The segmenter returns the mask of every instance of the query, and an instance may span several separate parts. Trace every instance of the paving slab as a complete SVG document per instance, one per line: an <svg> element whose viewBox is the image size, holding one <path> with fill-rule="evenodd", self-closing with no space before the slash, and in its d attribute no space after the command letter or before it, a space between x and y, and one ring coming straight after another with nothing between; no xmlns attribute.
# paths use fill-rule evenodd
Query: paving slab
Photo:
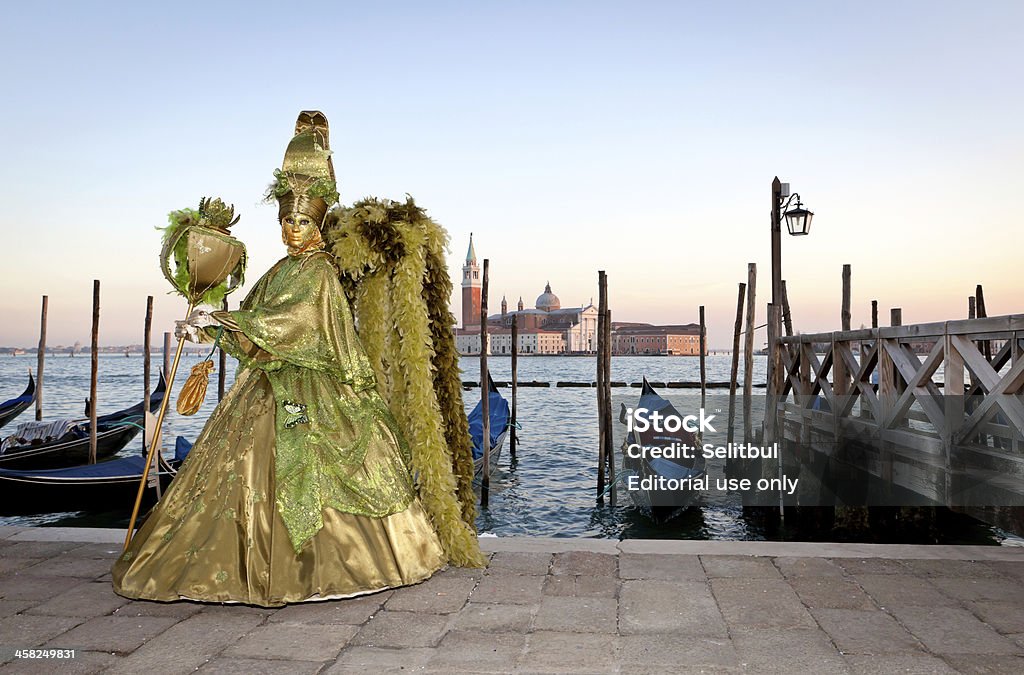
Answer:
<svg viewBox="0 0 1024 675"><path fill-rule="evenodd" d="M700 559L708 578L749 578L781 579L782 575L775 566L770 558L749 556L701 556Z"/></svg>
<svg viewBox="0 0 1024 675"><path fill-rule="evenodd" d="M939 658L928 654L920 653L916 654L859 655L844 655L844 660L850 672L855 675L890 675L897 673L908 675L957 675L958 671Z"/></svg>
<svg viewBox="0 0 1024 675"><path fill-rule="evenodd" d="M132 652L148 640L157 636L179 621L175 618L159 617L100 616L91 618L48 642L45 648L54 649L78 648L84 650L126 654Z"/></svg>
<svg viewBox="0 0 1024 675"><path fill-rule="evenodd" d="M423 614L382 610L361 627L350 643L356 645L383 647L431 647L436 645L446 632L449 619L445 615Z"/></svg>
<svg viewBox="0 0 1024 675"><path fill-rule="evenodd" d="M202 611L204 606L200 603L187 601L167 602L161 602L138 600L132 600L117 608L113 614L115 616L137 616L170 617L182 620Z"/></svg>
<svg viewBox="0 0 1024 675"><path fill-rule="evenodd" d="M70 577L51 577L31 575L23 575L17 573L0 576L0 598L8 600L35 600L40 602L48 600L61 594L78 585L91 582L80 578Z"/></svg>
<svg viewBox="0 0 1024 675"><path fill-rule="evenodd" d="M791 577L787 581L797 594L803 604L809 608L844 608L849 609L872 610L877 608L875 601L854 581L848 578L828 576Z"/></svg>
<svg viewBox="0 0 1024 675"><path fill-rule="evenodd" d="M222 652L222 656L259 659L275 659L322 662L335 660L341 650L356 633L358 628L354 626L342 624L327 624L321 625L282 623L275 623L258 626Z"/></svg>
<svg viewBox="0 0 1024 675"><path fill-rule="evenodd" d="M712 672L736 668L740 665L734 645L730 639L721 637L707 637L669 633L650 635L629 635L620 637L618 659L622 669L627 672L634 672L652 670L663 672L675 672L682 667L701 669Z"/></svg>
<svg viewBox="0 0 1024 675"><path fill-rule="evenodd" d="M539 605L471 603L458 613L452 625L453 630L493 632L514 632L524 634L529 632L534 617L538 611Z"/></svg>
<svg viewBox="0 0 1024 675"><path fill-rule="evenodd" d="M921 642L905 629L889 614L880 610L838 609L813 609L812 613L815 619L839 650L846 654L877 655L900 654L924 654L925 649Z"/></svg>
<svg viewBox="0 0 1024 675"><path fill-rule="evenodd" d="M78 584L27 611L31 614L43 614L59 616L95 617L112 614L115 610L129 602L129 600L114 593L110 585L102 583L87 582Z"/></svg>
<svg viewBox="0 0 1024 675"><path fill-rule="evenodd" d="M613 577L617 576L617 565L618 559L617 554L600 553L587 551L570 551L555 554L550 573L554 575L583 575Z"/></svg>
<svg viewBox="0 0 1024 675"><path fill-rule="evenodd" d="M224 654L209 661L196 672L204 674L229 675L314 675L320 672L324 664L320 662L314 662L302 660L280 660L241 658Z"/></svg>
<svg viewBox="0 0 1024 675"><path fill-rule="evenodd" d="M517 664L520 671L542 673L612 673L617 671L618 649L618 640L604 635L586 634L546 631L535 631L527 637L527 645L524 653Z"/></svg>
<svg viewBox="0 0 1024 675"><path fill-rule="evenodd" d="M854 576L856 581L880 606L885 607L897 605L909 606L960 607L959 601L947 595L926 579L910 575L863 574Z"/></svg>
<svg viewBox="0 0 1024 675"><path fill-rule="evenodd" d="M774 628L778 629L815 628L815 622L793 589L781 577L777 579L721 578L711 580L711 587L723 616L733 633L738 629L745 630L753 628Z"/></svg>
<svg viewBox="0 0 1024 675"><path fill-rule="evenodd" d="M543 596L543 590L546 577L537 575L501 575L499 576L486 576L479 582L469 598L471 602L515 604L538 604Z"/></svg>
<svg viewBox="0 0 1024 675"><path fill-rule="evenodd" d="M817 630L799 629L781 631L775 630L751 629L732 634L732 638L743 672L762 673L809 674L814 675L848 673L842 657L826 635Z"/></svg>
<svg viewBox="0 0 1024 675"><path fill-rule="evenodd" d="M140 675L177 675L184 672L189 672L207 664L221 652L264 621L265 617L252 614L240 614L232 616L218 616L199 613L174 625L153 639L148 641L129 655L118 660L109 671L112 675Z"/></svg>
<svg viewBox="0 0 1024 675"><path fill-rule="evenodd" d="M403 588L402 592L394 594L385 604L385 609L397 611L409 611L445 614L458 611L465 605L477 583L473 578L434 577L414 586Z"/></svg>
<svg viewBox="0 0 1024 675"><path fill-rule="evenodd" d="M81 558L65 554L61 554L38 562L31 566L21 569L20 574L42 576L63 576L80 577L90 579L96 579L109 573L112 562L106 559L88 558Z"/></svg>
<svg viewBox="0 0 1024 675"><path fill-rule="evenodd" d="M908 606L887 608L907 630L913 634L934 654L1024 654L1024 650L1012 640L1003 636L965 609L946 607L937 607Z"/></svg>
<svg viewBox="0 0 1024 675"><path fill-rule="evenodd" d="M544 575L548 574L553 557L551 553L541 552L505 551L495 553L491 558L486 569L486 574L497 574L503 571L510 571L516 574L533 575Z"/></svg>
<svg viewBox="0 0 1024 675"><path fill-rule="evenodd" d="M323 671L323 675L343 675L373 673L405 673L422 671L437 650L432 648L386 648L349 645L343 650L334 664Z"/></svg>
<svg viewBox="0 0 1024 675"><path fill-rule="evenodd" d="M280 609L270 616L268 620L273 623L280 622L322 624L345 624L360 625L381 610L394 591L383 591L378 593L340 600L293 604Z"/></svg>
<svg viewBox="0 0 1024 675"><path fill-rule="evenodd" d="M981 655L959 656L944 656L947 662L960 673L967 675L995 675L1016 674L1024 672L1024 657L1018 656L990 655Z"/></svg>
<svg viewBox="0 0 1024 675"><path fill-rule="evenodd" d="M618 595L619 580L612 577L606 577L574 575L553 575L547 577L543 590L544 595L583 597L595 597L614 598Z"/></svg>
<svg viewBox="0 0 1024 675"><path fill-rule="evenodd" d="M1024 584L1015 580L1003 577L997 578L980 578L941 576L933 576L928 578L929 582L938 588L946 595L964 601L976 601L993 600L1012 601L1024 605Z"/></svg>
<svg viewBox="0 0 1024 675"><path fill-rule="evenodd" d="M461 672L488 673L507 673L523 653L526 642L526 636L518 633L489 633L455 630L446 634L426 665L429 670L448 673Z"/></svg>
<svg viewBox="0 0 1024 675"><path fill-rule="evenodd" d="M846 572L843 567L828 559L822 558L800 557L779 557L774 559L775 567L787 578L826 577L842 577Z"/></svg>
<svg viewBox="0 0 1024 675"><path fill-rule="evenodd" d="M651 554L640 554L624 553L619 556L619 577L625 579L660 579L676 581L686 580L697 581L704 581L707 576L698 556L693 555Z"/></svg>
<svg viewBox="0 0 1024 675"><path fill-rule="evenodd" d="M619 600L619 632L623 635L662 633L672 633L696 636L725 637L728 633L722 614L707 585L699 582L672 582L660 580L630 580L623 583Z"/></svg>
<svg viewBox="0 0 1024 675"><path fill-rule="evenodd" d="M92 675L98 673L104 673L117 664L119 657L113 654L101 652L78 651L73 658L56 660L42 659L22 659L8 662L0 670L5 675L52 675L57 672L61 675Z"/></svg>
<svg viewBox="0 0 1024 675"><path fill-rule="evenodd" d="M617 600L607 598L546 596L541 601L533 623L534 630L559 632L600 633L617 634Z"/></svg>
<svg viewBox="0 0 1024 675"><path fill-rule="evenodd" d="M1013 602L986 600L987 601L966 602L965 605L974 615L1000 633L1005 634L1024 634L1024 604L1017 602Z"/></svg>

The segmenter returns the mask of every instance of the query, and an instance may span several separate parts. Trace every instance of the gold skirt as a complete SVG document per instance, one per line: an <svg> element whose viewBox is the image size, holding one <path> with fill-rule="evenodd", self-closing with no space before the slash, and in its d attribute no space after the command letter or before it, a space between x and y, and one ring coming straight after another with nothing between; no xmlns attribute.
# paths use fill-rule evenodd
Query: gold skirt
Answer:
<svg viewBox="0 0 1024 675"><path fill-rule="evenodd" d="M225 417L214 414L175 479L133 539L128 551L116 562L112 571L114 591L128 598L164 601L186 599L216 602L235 602L265 606L352 596L422 581L444 566L445 558L433 528L418 499L402 512L377 519L324 508L324 525L297 555L274 500L274 403L268 380L258 371L243 372L220 406L247 411L231 425L215 423ZM380 451L399 451L391 446Z"/></svg>

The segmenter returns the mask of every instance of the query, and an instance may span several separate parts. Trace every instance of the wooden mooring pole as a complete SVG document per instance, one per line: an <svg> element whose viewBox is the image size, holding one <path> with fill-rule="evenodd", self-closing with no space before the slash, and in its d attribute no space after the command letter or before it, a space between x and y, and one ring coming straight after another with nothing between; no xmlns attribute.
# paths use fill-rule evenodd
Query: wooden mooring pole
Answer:
<svg viewBox="0 0 1024 675"><path fill-rule="evenodd" d="M878 317L878 300L871 300L871 328L879 328Z"/></svg>
<svg viewBox="0 0 1024 675"><path fill-rule="evenodd" d="M793 336L793 325L792 318L788 296L786 281L782 279L781 286L782 300L783 318L783 322L787 336Z"/></svg>
<svg viewBox="0 0 1024 675"><path fill-rule="evenodd" d="M91 370L90 393L90 427L89 464L96 463L97 457L97 392L98 370L98 340L100 309L100 281L94 279L93 295L91 341Z"/></svg>
<svg viewBox="0 0 1024 675"><path fill-rule="evenodd" d="M841 320L842 330L847 331L851 330L851 264L844 264L842 270L842 295Z"/></svg>
<svg viewBox="0 0 1024 675"><path fill-rule="evenodd" d="M968 319L976 319L976 296L969 296L968 301Z"/></svg>
<svg viewBox="0 0 1024 675"><path fill-rule="evenodd" d="M172 333L166 331L163 336L163 373L165 378L169 378L172 360ZM165 395L170 395L171 382L168 382L168 393Z"/></svg>
<svg viewBox="0 0 1024 675"><path fill-rule="evenodd" d="M42 295L42 301L40 327L40 336L37 357L36 390L35 411L35 419L40 422L43 418L43 391L47 325L48 305L48 296Z"/></svg>
<svg viewBox="0 0 1024 675"><path fill-rule="evenodd" d="M753 440L752 406L753 360L756 301L756 263L748 263L746 330L744 344L744 384L743 391L744 443L750 444Z"/></svg>
<svg viewBox="0 0 1024 675"><path fill-rule="evenodd" d="M704 409L706 404L706 341L705 305L699 306L699 322L700 326L699 349L700 382L701 396L701 408Z"/></svg>
<svg viewBox="0 0 1024 675"><path fill-rule="evenodd" d="M510 434L510 460L516 460L517 444L516 430L517 408L517 389L518 385L517 368L517 360L519 348L518 341L518 315L513 317L511 332L512 349L511 354L511 403L509 436Z"/></svg>
<svg viewBox="0 0 1024 675"><path fill-rule="evenodd" d="M734 331L729 388L729 403L727 433L727 444L733 444L735 435L735 408L738 377L740 339L742 332L742 326L746 285L745 283L739 283L737 305L734 327ZM733 459L726 459L726 473L729 478L733 476Z"/></svg>
<svg viewBox="0 0 1024 675"><path fill-rule="evenodd" d="M607 461L607 441L605 431L604 419L607 413L605 409L604 386L607 376L605 371L606 363L604 356L605 340L605 324L607 320L607 283L606 274L603 270L598 272L599 280L598 324L597 347L597 400L599 441L597 487L597 497L598 503L603 503L605 487L605 472Z"/></svg>
<svg viewBox="0 0 1024 675"><path fill-rule="evenodd" d="M483 426L481 439L483 455L481 491L481 506L487 508L489 500L490 439L489 401L490 381L487 364L488 340L488 329L487 325L488 309L489 259L485 258L483 262L483 273L481 295L480 332L481 341L480 356L480 377L482 422Z"/></svg>
<svg viewBox="0 0 1024 675"><path fill-rule="evenodd" d="M607 463L607 470L609 490L609 504L614 507L616 503L616 492L615 488L616 474L615 460L616 456L613 440L611 390L611 356L612 350L611 337L612 313L610 309L606 309L605 334L604 346L605 350L605 364L604 368L605 378L604 386L605 414L604 421L606 444L605 456Z"/></svg>
<svg viewBox="0 0 1024 675"><path fill-rule="evenodd" d="M151 385L151 340L154 296L147 296L146 313L144 323L143 360L143 366L144 392L143 401L145 401L143 413L143 451L147 448L148 435L146 427L146 418L149 413L149 402L151 394L150 383Z"/></svg>

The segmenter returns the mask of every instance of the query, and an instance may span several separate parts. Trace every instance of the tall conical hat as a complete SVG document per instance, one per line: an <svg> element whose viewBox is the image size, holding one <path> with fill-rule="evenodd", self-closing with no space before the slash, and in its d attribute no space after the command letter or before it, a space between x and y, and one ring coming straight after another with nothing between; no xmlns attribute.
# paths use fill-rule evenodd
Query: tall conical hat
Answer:
<svg viewBox="0 0 1024 675"><path fill-rule="evenodd" d="M281 170L275 171L275 181L267 195L279 201L279 218L295 210L313 217L318 224L322 222L328 208L339 200L329 144L329 127L325 115L319 111L304 111L299 114L295 128L295 133L286 150Z"/></svg>

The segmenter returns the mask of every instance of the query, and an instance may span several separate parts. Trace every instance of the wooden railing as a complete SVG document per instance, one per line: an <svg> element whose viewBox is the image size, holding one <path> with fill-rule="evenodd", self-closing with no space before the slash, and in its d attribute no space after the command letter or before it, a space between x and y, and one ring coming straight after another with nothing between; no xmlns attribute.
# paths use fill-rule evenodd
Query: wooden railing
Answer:
<svg viewBox="0 0 1024 675"><path fill-rule="evenodd" d="M770 439L783 440L849 461L854 456L863 470L942 503L992 500L971 486L1006 491L999 499L1024 499L1024 314L994 317L776 338L771 335L774 345L768 390L770 404L765 429ZM844 446L852 442L860 446L857 454L844 453Z"/></svg>

